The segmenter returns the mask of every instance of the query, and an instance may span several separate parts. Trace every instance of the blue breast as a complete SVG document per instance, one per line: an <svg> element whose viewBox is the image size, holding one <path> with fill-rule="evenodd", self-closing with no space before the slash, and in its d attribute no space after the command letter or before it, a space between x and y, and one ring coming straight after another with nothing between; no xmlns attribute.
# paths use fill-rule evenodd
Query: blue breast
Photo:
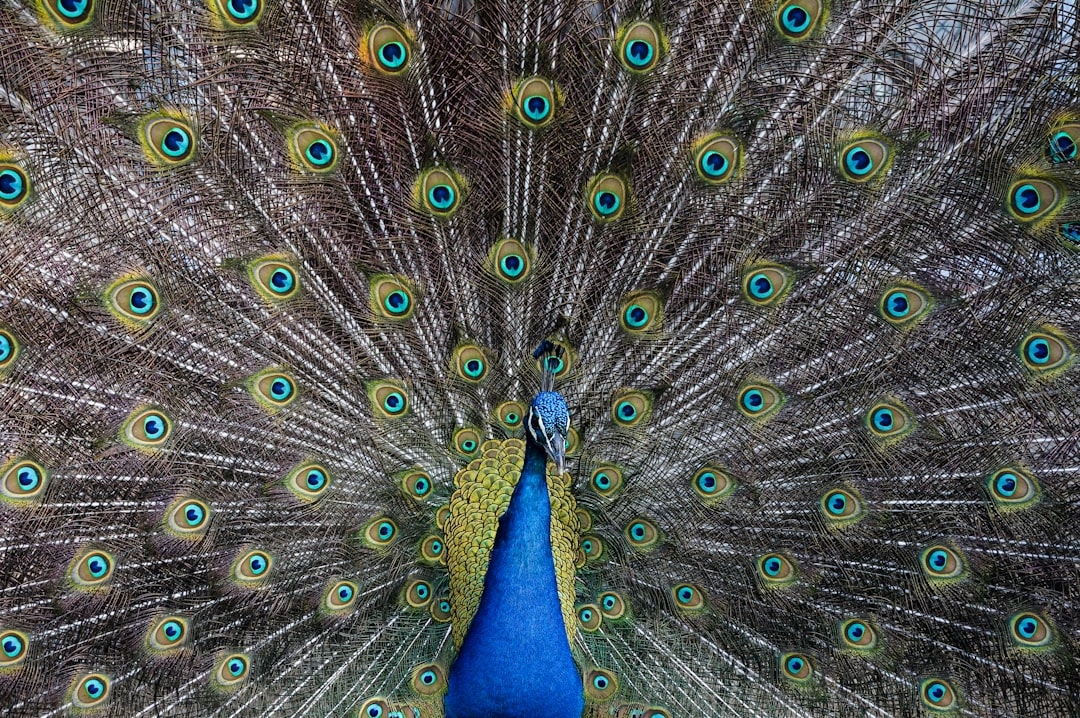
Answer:
<svg viewBox="0 0 1080 718"><path fill-rule="evenodd" d="M528 441L522 473L505 514L501 517L480 604L449 674L448 692L445 699L446 718L579 718L584 708L582 678L570 652L559 600L550 541L550 503L545 482L545 452Z"/></svg>

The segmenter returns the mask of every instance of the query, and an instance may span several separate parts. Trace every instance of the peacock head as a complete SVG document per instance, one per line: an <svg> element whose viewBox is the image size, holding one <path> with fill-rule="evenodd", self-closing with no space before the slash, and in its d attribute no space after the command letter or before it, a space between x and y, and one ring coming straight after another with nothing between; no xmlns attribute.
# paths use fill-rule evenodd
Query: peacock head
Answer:
<svg viewBox="0 0 1080 718"><path fill-rule="evenodd" d="M530 438L538 445L544 448L550 458L555 464L560 475L563 473L566 444L566 439L569 435L570 413L566 400L557 392L549 390L543 390L531 402L527 424L527 428Z"/></svg>

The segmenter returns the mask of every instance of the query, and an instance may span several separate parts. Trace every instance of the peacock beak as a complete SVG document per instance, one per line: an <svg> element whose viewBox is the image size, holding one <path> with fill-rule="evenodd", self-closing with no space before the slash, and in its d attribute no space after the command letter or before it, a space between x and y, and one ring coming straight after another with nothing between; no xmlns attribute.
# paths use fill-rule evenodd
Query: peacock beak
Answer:
<svg viewBox="0 0 1080 718"><path fill-rule="evenodd" d="M550 458L556 465L559 475L564 474L565 450L565 438L557 432L553 432L548 436L545 448Z"/></svg>

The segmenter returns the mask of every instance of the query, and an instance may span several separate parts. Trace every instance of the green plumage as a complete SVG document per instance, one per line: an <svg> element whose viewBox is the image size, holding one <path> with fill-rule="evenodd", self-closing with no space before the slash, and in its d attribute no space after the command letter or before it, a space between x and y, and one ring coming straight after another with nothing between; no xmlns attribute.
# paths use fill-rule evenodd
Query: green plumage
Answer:
<svg viewBox="0 0 1080 718"><path fill-rule="evenodd" d="M1080 345L1080 88L1076 55L1080 16L1070 0L940 2L709 0L681 6L650 2L338 2L334 0L8 0L0 6L0 715L353 716L436 716L455 655L443 534L456 472L483 458L485 440L523 437L542 370L532 351L546 338L562 349L551 369L572 413L566 453L580 527L573 655L585 680L586 716L1067 716L1080 714L1076 661L1080 567L1080 392L1075 355Z"/></svg>

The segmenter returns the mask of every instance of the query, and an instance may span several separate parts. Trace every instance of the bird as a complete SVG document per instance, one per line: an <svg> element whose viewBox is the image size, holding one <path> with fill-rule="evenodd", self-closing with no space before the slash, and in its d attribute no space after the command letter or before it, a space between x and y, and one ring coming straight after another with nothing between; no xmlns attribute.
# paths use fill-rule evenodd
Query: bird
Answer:
<svg viewBox="0 0 1080 718"><path fill-rule="evenodd" d="M399 0L3 0L0 24L0 716L335 716L351 718L1080 716L1080 368L1080 73L1076 53L1080 14L1073 0Z"/></svg>

